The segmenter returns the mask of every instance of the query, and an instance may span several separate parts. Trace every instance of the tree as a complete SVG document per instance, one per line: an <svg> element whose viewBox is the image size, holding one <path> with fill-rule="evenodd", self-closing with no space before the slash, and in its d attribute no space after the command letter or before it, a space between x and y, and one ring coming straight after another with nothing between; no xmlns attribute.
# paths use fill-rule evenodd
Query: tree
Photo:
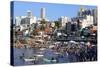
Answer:
<svg viewBox="0 0 100 67"><path fill-rule="evenodd" d="M45 28L46 21L45 20L45 19L42 19L40 23L41 24L42 24L40 28L42 30L46 29Z"/></svg>
<svg viewBox="0 0 100 67"><path fill-rule="evenodd" d="M42 19L40 24L46 24L46 23L45 19Z"/></svg>
<svg viewBox="0 0 100 67"><path fill-rule="evenodd" d="M59 21L55 21L55 27L58 28L60 27L60 25Z"/></svg>

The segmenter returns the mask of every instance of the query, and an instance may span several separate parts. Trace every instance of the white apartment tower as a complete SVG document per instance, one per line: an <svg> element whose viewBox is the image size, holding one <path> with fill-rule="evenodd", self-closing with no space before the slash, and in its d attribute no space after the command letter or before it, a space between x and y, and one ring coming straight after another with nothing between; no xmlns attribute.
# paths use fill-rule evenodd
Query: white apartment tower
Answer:
<svg viewBox="0 0 100 67"><path fill-rule="evenodd" d="M15 17L15 25L18 26L20 25L21 21L21 16L17 17Z"/></svg>
<svg viewBox="0 0 100 67"><path fill-rule="evenodd" d="M30 18L32 17L32 13L29 9L27 12L27 17Z"/></svg>
<svg viewBox="0 0 100 67"><path fill-rule="evenodd" d="M65 26L69 19L69 18L65 16L61 16L59 19L60 23L61 21L61 26Z"/></svg>
<svg viewBox="0 0 100 67"><path fill-rule="evenodd" d="M45 19L45 8L41 8L40 15L41 15L41 19Z"/></svg>

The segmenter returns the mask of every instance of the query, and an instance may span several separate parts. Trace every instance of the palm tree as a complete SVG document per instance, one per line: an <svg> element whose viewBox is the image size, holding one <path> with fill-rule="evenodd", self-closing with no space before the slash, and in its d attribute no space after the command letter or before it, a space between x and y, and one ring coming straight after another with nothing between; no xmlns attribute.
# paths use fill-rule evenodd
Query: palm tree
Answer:
<svg viewBox="0 0 100 67"><path fill-rule="evenodd" d="M59 21L55 21L55 27L58 28L60 27L60 25Z"/></svg>
<svg viewBox="0 0 100 67"><path fill-rule="evenodd" d="M46 23L45 19L42 19L40 24L46 24Z"/></svg>
<svg viewBox="0 0 100 67"><path fill-rule="evenodd" d="M45 29L45 25L46 23L45 19L42 19L40 24L43 24L41 26L41 30L44 30Z"/></svg>

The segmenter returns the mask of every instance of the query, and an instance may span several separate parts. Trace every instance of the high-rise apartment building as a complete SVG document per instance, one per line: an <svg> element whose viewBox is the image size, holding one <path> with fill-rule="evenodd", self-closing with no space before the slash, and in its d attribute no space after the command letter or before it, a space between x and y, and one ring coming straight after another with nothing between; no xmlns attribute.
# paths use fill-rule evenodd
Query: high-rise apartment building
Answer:
<svg viewBox="0 0 100 67"><path fill-rule="evenodd" d="M41 8L40 15L41 19L45 19L45 8Z"/></svg>
<svg viewBox="0 0 100 67"><path fill-rule="evenodd" d="M27 12L27 17L30 18L32 17L32 13L29 9Z"/></svg>
<svg viewBox="0 0 100 67"><path fill-rule="evenodd" d="M20 25L21 21L21 16L17 17L15 17L15 25L18 26Z"/></svg>
<svg viewBox="0 0 100 67"><path fill-rule="evenodd" d="M65 26L66 24L69 20L69 18L65 16L61 16L58 20L60 21L61 25L61 26Z"/></svg>

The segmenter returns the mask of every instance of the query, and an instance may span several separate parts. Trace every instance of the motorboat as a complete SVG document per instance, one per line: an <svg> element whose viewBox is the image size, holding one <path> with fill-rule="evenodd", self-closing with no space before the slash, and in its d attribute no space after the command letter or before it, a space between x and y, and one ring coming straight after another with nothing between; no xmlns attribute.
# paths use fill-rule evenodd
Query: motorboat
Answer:
<svg viewBox="0 0 100 67"><path fill-rule="evenodd" d="M47 48L40 48L41 51L45 50Z"/></svg>
<svg viewBox="0 0 100 67"><path fill-rule="evenodd" d="M34 55L39 58L40 58L44 56L45 55L39 54L38 55Z"/></svg>
<svg viewBox="0 0 100 67"><path fill-rule="evenodd" d="M54 48L56 46L54 45L50 45L49 48Z"/></svg>
<svg viewBox="0 0 100 67"><path fill-rule="evenodd" d="M24 61L27 62L35 61L37 59L33 58L24 58Z"/></svg>
<svg viewBox="0 0 100 67"><path fill-rule="evenodd" d="M43 54L43 51L40 51L36 53Z"/></svg>
<svg viewBox="0 0 100 67"><path fill-rule="evenodd" d="M63 53L57 52L54 53L57 55L61 55Z"/></svg>
<svg viewBox="0 0 100 67"><path fill-rule="evenodd" d="M41 55L39 54L37 55L33 56L35 57L24 58L24 61L29 62L38 60L38 58L41 58L45 55Z"/></svg>
<svg viewBox="0 0 100 67"><path fill-rule="evenodd" d="M45 58L43 58L43 61L48 62L48 63L53 62L54 63L58 61L56 59L52 60Z"/></svg>

